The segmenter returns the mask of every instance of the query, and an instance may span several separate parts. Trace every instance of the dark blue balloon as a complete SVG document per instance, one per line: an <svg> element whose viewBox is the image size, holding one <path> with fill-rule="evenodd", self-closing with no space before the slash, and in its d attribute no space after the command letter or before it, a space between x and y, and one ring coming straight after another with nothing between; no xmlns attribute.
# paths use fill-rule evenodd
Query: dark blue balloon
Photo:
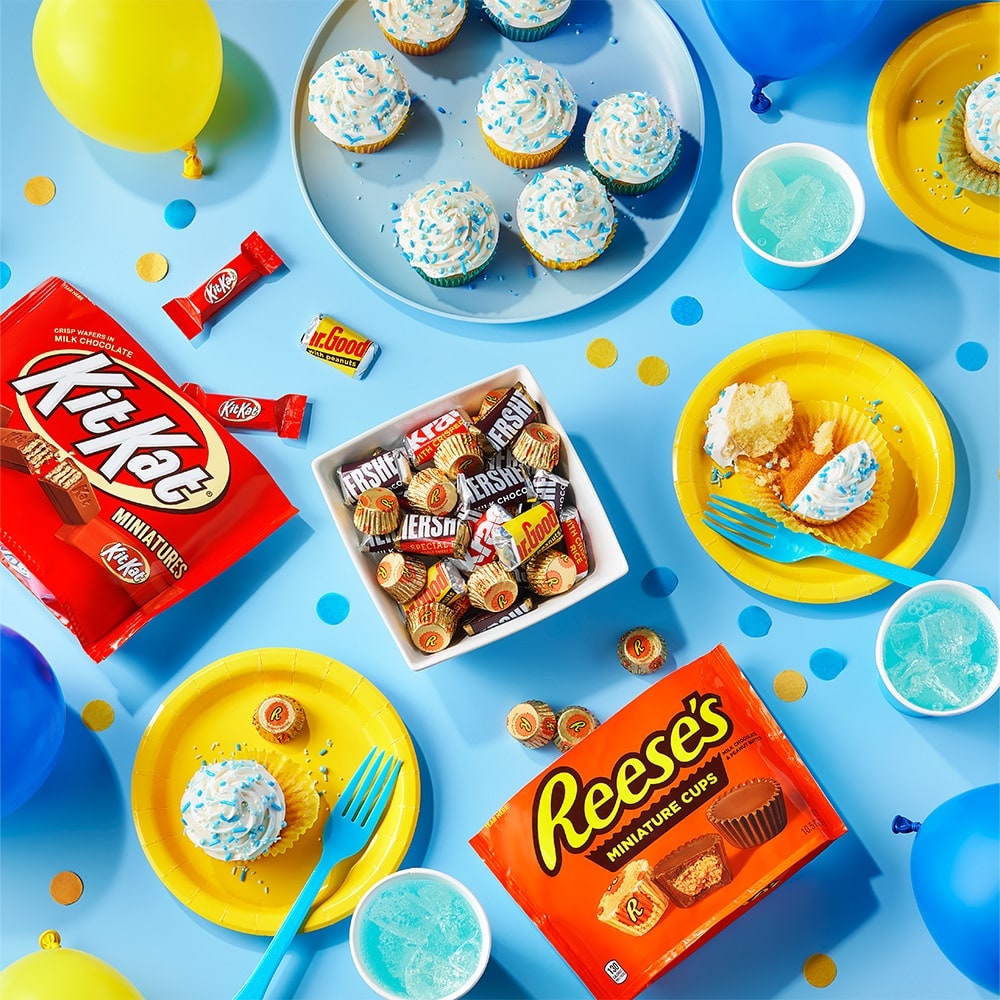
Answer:
<svg viewBox="0 0 1000 1000"><path fill-rule="evenodd" d="M995 993L1000 992L1000 783L976 788L948 800L933 811L923 823L912 823L897 816L892 827L897 832L916 832L910 861L911 881L919 912L930 934L947 959L961 972L979 986Z"/></svg>
<svg viewBox="0 0 1000 1000"><path fill-rule="evenodd" d="M761 89L769 83L792 78L817 68L842 50L861 33L881 7L883 0L702 0L710 21L733 58L753 77L754 85L751 109L760 114L769 109L771 103Z"/></svg>
<svg viewBox="0 0 1000 1000"><path fill-rule="evenodd" d="M6 626L0 626L0 816L7 816L29 799L39 788L51 771L61 747L65 726L65 704L59 683L48 663L35 647L19 634Z"/></svg>

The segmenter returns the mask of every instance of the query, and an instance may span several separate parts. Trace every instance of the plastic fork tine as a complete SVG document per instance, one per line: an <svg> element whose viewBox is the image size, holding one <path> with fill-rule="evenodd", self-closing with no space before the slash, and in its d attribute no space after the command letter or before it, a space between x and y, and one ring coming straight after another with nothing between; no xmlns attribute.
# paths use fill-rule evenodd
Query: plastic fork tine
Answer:
<svg viewBox="0 0 1000 1000"><path fill-rule="evenodd" d="M767 545L771 544L775 534L767 525L744 517L739 512L735 512L710 504L704 514L715 518L716 523L728 528L739 531L751 539Z"/></svg>
<svg viewBox="0 0 1000 1000"><path fill-rule="evenodd" d="M709 498L710 505L714 503L717 509L730 513L735 517L739 517L731 509L738 511L755 521L771 526L775 526L779 523L759 509L740 501L717 494L712 494Z"/></svg>
<svg viewBox="0 0 1000 1000"><path fill-rule="evenodd" d="M402 763L401 759L396 759L385 781L380 794L371 811L366 817L363 824L366 828L373 823L377 823L383 812L386 802L391 794ZM387 764L391 762L391 757Z"/></svg>
<svg viewBox="0 0 1000 1000"><path fill-rule="evenodd" d="M751 551L757 552L762 554L768 552L769 546L766 541L754 538L743 534L729 526L724 522L706 512L703 516L703 522L723 537L737 545Z"/></svg>
<svg viewBox="0 0 1000 1000"><path fill-rule="evenodd" d="M352 803L351 821L363 826L370 815L375 801L384 779L395 759L391 756L383 761L384 753L382 753L374 764L362 790L363 794L359 793L357 804Z"/></svg>
<svg viewBox="0 0 1000 1000"><path fill-rule="evenodd" d="M347 815L359 786L373 758L380 760L384 753L373 746L366 757L358 767L338 799L339 814L343 816Z"/></svg>

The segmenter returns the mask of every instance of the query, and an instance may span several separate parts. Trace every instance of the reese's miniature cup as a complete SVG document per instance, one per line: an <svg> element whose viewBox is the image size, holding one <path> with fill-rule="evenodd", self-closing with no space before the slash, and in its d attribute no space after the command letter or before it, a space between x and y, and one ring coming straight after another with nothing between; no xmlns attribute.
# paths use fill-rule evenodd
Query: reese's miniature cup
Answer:
<svg viewBox="0 0 1000 1000"><path fill-rule="evenodd" d="M861 184L851 167L831 150L809 143L786 143L769 148L750 161L737 180L732 197L733 222L742 242L744 263L751 276L762 285L777 290L795 289L812 280L826 265L844 253L859 235L865 212L865 200Z"/></svg>

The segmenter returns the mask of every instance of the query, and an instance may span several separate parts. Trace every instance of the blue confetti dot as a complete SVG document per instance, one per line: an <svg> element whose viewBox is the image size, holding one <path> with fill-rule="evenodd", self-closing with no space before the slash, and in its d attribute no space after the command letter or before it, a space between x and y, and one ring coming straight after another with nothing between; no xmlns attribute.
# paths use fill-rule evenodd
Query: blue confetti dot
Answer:
<svg viewBox="0 0 1000 1000"><path fill-rule="evenodd" d="M957 348L955 357L959 366L966 371L978 371L986 365L989 356L987 348L983 344L976 342L965 342Z"/></svg>
<svg viewBox="0 0 1000 1000"><path fill-rule="evenodd" d="M703 308L701 304L696 298L689 296L681 296L674 301L671 306L671 315L675 322L681 325L689 326L697 324L703 317Z"/></svg>
<svg viewBox="0 0 1000 1000"><path fill-rule="evenodd" d="M767 611L758 606L748 606L741 611L738 618L738 626L744 634L751 637L763 637L770 631L772 621Z"/></svg>
<svg viewBox="0 0 1000 1000"><path fill-rule="evenodd" d="M183 229L190 225L196 214L196 207L187 199L177 199L170 202L164 210L164 219L171 228L178 229Z"/></svg>
<svg viewBox="0 0 1000 1000"><path fill-rule="evenodd" d="M317 601L316 611L319 618L324 622L331 625L336 625L341 623L349 616L350 606L348 599L343 595L331 592L324 595Z"/></svg>
<svg viewBox="0 0 1000 1000"><path fill-rule="evenodd" d="M814 675L823 680L833 680L846 666L846 656L832 649L823 647L816 650L810 655L809 664Z"/></svg>
<svg viewBox="0 0 1000 1000"><path fill-rule="evenodd" d="M11 277L11 270L8 264L4 261L0 261L0 288L6 287Z"/></svg>
<svg viewBox="0 0 1000 1000"><path fill-rule="evenodd" d="M678 584L678 577L669 567L656 567L649 571L644 577L641 584L643 591L649 596L655 598L664 598L670 595L676 588Z"/></svg>

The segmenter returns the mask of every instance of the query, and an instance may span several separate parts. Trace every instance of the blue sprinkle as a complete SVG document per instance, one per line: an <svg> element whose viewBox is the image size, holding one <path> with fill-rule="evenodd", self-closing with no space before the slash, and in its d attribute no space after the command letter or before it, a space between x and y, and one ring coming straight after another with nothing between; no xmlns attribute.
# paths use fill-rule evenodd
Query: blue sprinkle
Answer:
<svg viewBox="0 0 1000 1000"><path fill-rule="evenodd" d="M184 229L194 220L196 213L196 207L187 199L175 199L168 204L164 211L164 219L171 228L178 229Z"/></svg>
<svg viewBox="0 0 1000 1000"><path fill-rule="evenodd" d="M752 637L763 637L768 633L771 627L772 621L766 610L758 606L748 606L741 611L738 617L738 624L741 631L746 635Z"/></svg>

